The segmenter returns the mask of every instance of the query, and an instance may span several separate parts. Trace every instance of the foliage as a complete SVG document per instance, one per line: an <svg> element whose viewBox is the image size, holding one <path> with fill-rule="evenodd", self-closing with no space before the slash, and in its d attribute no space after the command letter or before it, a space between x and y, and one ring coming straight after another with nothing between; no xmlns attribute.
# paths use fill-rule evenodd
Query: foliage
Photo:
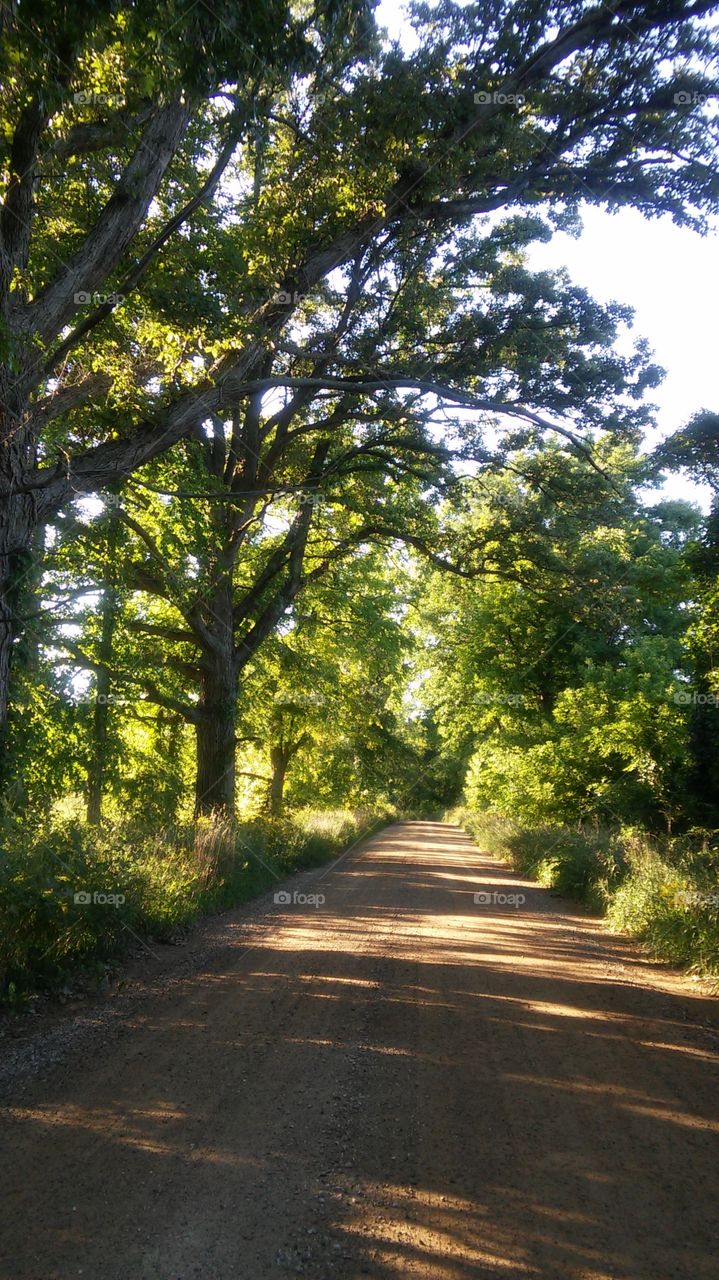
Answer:
<svg viewBox="0 0 719 1280"><path fill-rule="evenodd" d="M392 815L389 810L367 809L321 813L300 812L287 819L233 823L226 819L201 819L199 823L158 830L151 824L106 823L101 830L88 828L66 805L62 814L32 827L6 824L0 866L0 1003L17 1004L35 990L57 990L77 981L79 972L90 982L104 978L120 954L143 939L151 944L173 940L200 915L232 906L272 887L294 871L319 864ZM77 901L76 894L89 894L90 901Z"/></svg>
<svg viewBox="0 0 719 1280"><path fill-rule="evenodd" d="M543 886L555 889L597 910L604 909L611 894L626 873L627 862L621 833L606 828L579 826L575 828L546 825L524 826L495 812L463 808L449 812L447 819L464 826L483 852L490 856L506 859L522 874L538 880Z"/></svg>
<svg viewBox="0 0 719 1280"><path fill-rule="evenodd" d="M413 4L414 53L384 41L367 0L204 7L187 3L73 6L27 2L3 7L0 254L0 799L10 835L3 892L12 913L16 971L59 972L67 958L106 961L131 927L162 931L244 892L255 873L238 840L270 859L326 854L345 830L317 817L297 836L298 810L439 806L460 795L528 822L633 821L655 829L716 821L719 772L717 511L705 523L687 505L640 498L663 465L716 482L717 416L707 410L675 435L653 461L639 451L661 375L626 306L599 303L561 271L531 271L527 251L560 228L578 234L584 201L702 229L719 205L709 0L594 8L567 0ZM58 859L83 876L92 864L129 887L122 910L73 913ZM33 814L81 793L91 831L69 817L40 829Z"/></svg>
<svg viewBox="0 0 719 1280"><path fill-rule="evenodd" d="M605 912L610 927L634 934L656 957L706 975L719 975L719 849L714 832L693 831L683 838L652 840L639 830L594 827L522 826L495 813L459 809L448 814L448 820L463 825L486 855L508 860L519 872L595 910Z"/></svg>
<svg viewBox="0 0 719 1280"><path fill-rule="evenodd" d="M480 488L467 492L465 512L450 517L459 538L475 537L484 556L485 577L458 586L438 574L431 575L424 621L425 698L432 708L448 753L459 753L466 764L466 798L471 807L494 807L521 820L570 822L583 818L670 824L688 810L687 781L691 760L682 671L689 585L683 562L684 546L697 527L697 513L683 506L643 508L632 491L642 467L629 450L613 458L612 484L550 446L518 458L521 480L484 478Z"/></svg>

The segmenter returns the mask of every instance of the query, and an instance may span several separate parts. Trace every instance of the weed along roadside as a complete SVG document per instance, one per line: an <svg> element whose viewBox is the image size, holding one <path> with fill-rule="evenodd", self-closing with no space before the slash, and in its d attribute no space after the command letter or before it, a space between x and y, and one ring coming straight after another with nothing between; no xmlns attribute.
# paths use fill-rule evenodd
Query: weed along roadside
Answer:
<svg viewBox="0 0 719 1280"><path fill-rule="evenodd" d="M89 991L106 982L127 949L179 940L202 916L226 910L266 891L300 870L322 867L397 817L387 810L303 811L286 820L259 820L243 824L212 820L155 834L125 827L90 831L81 823L60 822L28 847L24 840L6 850L0 899L0 960L1 998L6 1011L23 1010L37 993ZM279 905L286 905L286 892L278 888L274 898ZM323 895L308 893L313 905Z"/></svg>
<svg viewBox="0 0 719 1280"><path fill-rule="evenodd" d="M684 837L653 838L635 830L570 829L558 826L525 827L500 815L461 809L452 811L446 820L460 823L476 842L491 855L508 861L517 871L605 916L610 928L633 935L658 959L685 966L698 976L719 980L719 842L716 832L693 833ZM523 900L521 895L493 893L493 902L503 896L508 902ZM490 895L478 893L474 900L490 902Z"/></svg>

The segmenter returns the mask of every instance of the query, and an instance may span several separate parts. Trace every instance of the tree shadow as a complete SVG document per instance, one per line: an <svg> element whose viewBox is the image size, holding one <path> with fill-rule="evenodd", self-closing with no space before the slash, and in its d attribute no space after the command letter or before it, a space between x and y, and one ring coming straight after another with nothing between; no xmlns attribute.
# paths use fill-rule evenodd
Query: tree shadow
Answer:
<svg viewBox="0 0 719 1280"><path fill-rule="evenodd" d="M4 1228L0 1250L7 1280L64 1280L68 1277L246 1280L296 1273L322 1280L539 1276L552 1280L714 1280L719 1193L716 1030L707 1000L655 984L656 970L626 941L478 853L459 829L413 822L380 834L340 868L302 877L303 893L324 893L324 905L297 903L271 912L173 994L147 1002L107 1050L51 1080L6 1117Z"/></svg>

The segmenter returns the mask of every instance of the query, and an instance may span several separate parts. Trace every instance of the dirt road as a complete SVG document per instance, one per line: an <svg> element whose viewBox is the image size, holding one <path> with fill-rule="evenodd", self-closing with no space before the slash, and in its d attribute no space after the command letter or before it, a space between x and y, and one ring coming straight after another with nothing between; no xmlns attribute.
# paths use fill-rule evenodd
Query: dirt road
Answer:
<svg viewBox="0 0 719 1280"><path fill-rule="evenodd" d="M481 854L458 828L414 821L389 828L331 868L295 879L294 891L325 897L227 916L227 944L203 970L132 1006L113 1035L81 1055L72 1049L4 1111L0 1152L0 1278L9 1280L260 1280L298 1274L313 1280L412 1277L446 1280L480 1277L615 1280L712 1280L719 1278L719 1081L715 1003L692 993L691 984L643 962L628 944Z"/></svg>

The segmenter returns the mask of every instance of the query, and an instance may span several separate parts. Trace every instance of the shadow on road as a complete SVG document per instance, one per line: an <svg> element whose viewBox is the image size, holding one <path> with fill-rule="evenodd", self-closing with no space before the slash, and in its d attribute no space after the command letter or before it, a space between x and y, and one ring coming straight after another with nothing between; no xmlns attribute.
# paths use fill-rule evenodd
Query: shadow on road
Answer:
<svg viewBox="0 0 719 1280"><path fill-rule="evenodd" d="M181 990L151 1002L104 1052L9 1114L4 1141L7 1187L3 1279L62 1280L79 1274L103 1280L255 1280L295 1273L328 1280L539 1276L554 1280L717 1280L717 1035L703 1024L708 1004L679 983L656 983L658 974L628 943L477 852L462 831L432 823L405 823L382 833L336 868L306 877L307 892L325 896L319 908L299 902L272 913Z"/></svg>

